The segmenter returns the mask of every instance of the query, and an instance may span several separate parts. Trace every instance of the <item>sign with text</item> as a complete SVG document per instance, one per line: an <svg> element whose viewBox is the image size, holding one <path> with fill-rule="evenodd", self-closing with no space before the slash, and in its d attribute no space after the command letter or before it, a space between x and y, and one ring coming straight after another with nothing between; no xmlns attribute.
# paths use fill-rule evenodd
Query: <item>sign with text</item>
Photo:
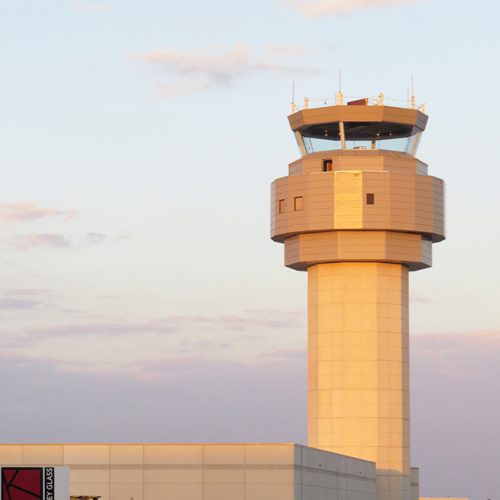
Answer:
<svg viewBox="0 0 500 500"><path fill-rule="evenodd" d="M0 493L0 500L69 500L69 469L66 467L51 467L47 466L39 467L11 466L1 466L0 471L1 484Z"/></svg>

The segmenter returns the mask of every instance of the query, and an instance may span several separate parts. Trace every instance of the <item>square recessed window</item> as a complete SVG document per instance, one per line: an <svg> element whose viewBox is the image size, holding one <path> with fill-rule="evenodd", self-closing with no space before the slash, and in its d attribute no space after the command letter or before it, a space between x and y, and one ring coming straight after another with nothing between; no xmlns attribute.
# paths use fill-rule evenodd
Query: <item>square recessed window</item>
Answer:
<svg viewBox="0 0 500 500"><path fill-rule="evenodd" d="M278 202L278 213L280 213L280 214L285 212L285 199L280 199Z"/></svg>
<svg viewBox="0 0 500 500"><path fill-rule="evenodd" d="M375 194L373 193L367 193L366 196L366 204L370 205L374 205L375 201Z"/></svg>
<svg viewBox="0 0 500 500"><path fill-rule="evenodd" d="M325 159L324 161L323 159L323 164L322 171L325 172L329 172L333 170L333 164L331 159Z"/></svg>
<svg viewBox="0 0 500 500"><path fill-rule="evenodd" d="M303 197L295 197L294 200L294 210L297 211L302 211L303 209Z"/></svg>

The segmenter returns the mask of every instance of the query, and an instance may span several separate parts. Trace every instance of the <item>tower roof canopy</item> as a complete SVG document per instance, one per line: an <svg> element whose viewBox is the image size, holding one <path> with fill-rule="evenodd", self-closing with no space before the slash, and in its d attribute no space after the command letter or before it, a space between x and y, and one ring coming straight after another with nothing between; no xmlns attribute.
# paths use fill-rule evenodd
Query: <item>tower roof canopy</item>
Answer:
<svg viewBox="0 0 500 500"><path fill-rule="evenodd" d="M376 134L383 124L397 125L400 134L405 132L409 135L398 135L402 137L410 135L413 128L416 127L423 131L426 125L428 117L420 110L381 105L337 105L306 109L295 112L288 117L292 130L304 133L310 130L314 134L314 127L319 126L324 131L324 125L342 122L355 124L361 137L365 138L372 137L372 133ZM383 129L388 127L384 125Z"/></svg>

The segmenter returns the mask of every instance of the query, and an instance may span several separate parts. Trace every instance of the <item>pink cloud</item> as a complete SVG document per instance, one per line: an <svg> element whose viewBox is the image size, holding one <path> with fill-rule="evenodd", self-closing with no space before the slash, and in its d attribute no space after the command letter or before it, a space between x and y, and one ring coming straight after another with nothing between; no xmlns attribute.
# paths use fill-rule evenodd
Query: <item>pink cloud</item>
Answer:
<svg viewBox="0 0 500 500"><path fill-rule="evenodd" d="M190 94L206 90L216 86L226 86L234 84L239 79L261 73L270 73L290 75L297 74L308 74L319 73L315 69L291 66L275 59L287 55L298 57L303 57L303 52L299 46L275 46L268 49L268 56L264 57L253 54L246 46L237 46L232 49L224 52L216 50L184 51L176 49L165 49L135 54L134 57L146 63L154 65L174 80L157 83L160 92L165 98L175 94ZM269 55L275 56L270 60Z"/></svg>
<svg viewBox="0 0 500 500"><path fill-rule="evenodd" d="M291 55L299 58L303 58L306 56L306 52L302 46L295 44L288 44L290 45L282 44L272 45L266 49L272 54L277 55Z"/></svg>
<svg viewBox="0 0 500 500"><path fill-rule="evenodd" d="M65 236L60 234L44 233L33 233L35 234L30 234L18 236L13 240L13 245L20 250L28 250L37 247L65 248L71 246L70 240Z"/></svg>
<svg viewBox="0 0 500 500"><path fill-rule="evenodd" d="M307 16L314 17L320 17L328 15L340 14L361 9L394 6L414 3L416 0L282 0L282 2Z"/></svg>
<svg viewBox="0 0 500 500"><path fill-rule="evenodd" d="M20 222L33 221L50 217L60 217L64 220L72 219L78 215L75 210L62 210L54 208L44 207L40 207L30 202L19 202L15 203L0 203L0 222Z"/></svg>
<svg viewBox="0 0 500 500"><path fill-rule="evenodd" d="M80 12L99 13L101 13L108 9L108 5L103 3L78 3L72 5L72 10Z"/></svg>

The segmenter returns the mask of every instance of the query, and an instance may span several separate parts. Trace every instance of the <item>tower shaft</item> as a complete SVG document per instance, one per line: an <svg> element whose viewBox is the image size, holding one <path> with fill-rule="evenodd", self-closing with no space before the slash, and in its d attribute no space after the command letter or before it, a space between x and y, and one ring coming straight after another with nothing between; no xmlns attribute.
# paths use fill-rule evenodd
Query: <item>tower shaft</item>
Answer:
<svg viewBox="0 0 500 500"><path fill-rule="evenodd" d="M314 265L308 269L308 441L310 446L375 462L377 467L377 496L378 500L409 499L410 491L409 404L408 270L404 265L372 262L346 262Z"/></svg>

